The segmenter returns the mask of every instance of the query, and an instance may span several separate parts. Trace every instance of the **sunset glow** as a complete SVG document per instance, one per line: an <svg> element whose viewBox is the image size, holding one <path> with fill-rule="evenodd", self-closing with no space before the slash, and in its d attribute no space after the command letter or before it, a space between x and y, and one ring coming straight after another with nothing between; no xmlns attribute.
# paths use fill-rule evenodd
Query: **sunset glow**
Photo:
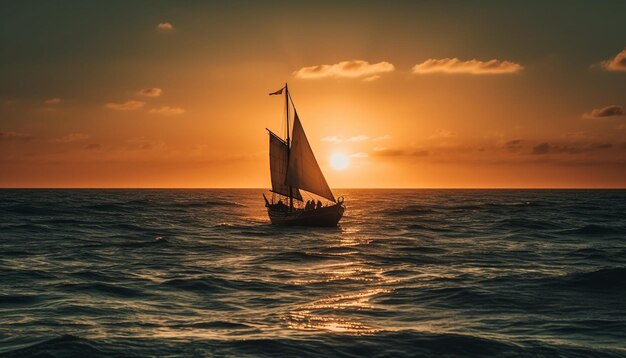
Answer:
<svg viewBox="0 0 626 358"><path fill-rule="evenodd" d="M287 82L321 168L331 187L448 187L471 188L500 187L626 187L626 75L624 63L626 25L620 15L626 11L623 2L611 2L576 12L572 3L566 15L557 3L494 4L486 14L469 3L448 7L437 3L397 2L383 7L370 4L343 2L328 8L305 4L251 3L245 9L199 1L173 8L166 3L73 3L71 14L55 2L24 7L18 2L4 5L0 16L5 26L1 39L4 55L0 60L0 187L268 187L268 150L264 128L284 129L284 100L266 96Z"/></svg>

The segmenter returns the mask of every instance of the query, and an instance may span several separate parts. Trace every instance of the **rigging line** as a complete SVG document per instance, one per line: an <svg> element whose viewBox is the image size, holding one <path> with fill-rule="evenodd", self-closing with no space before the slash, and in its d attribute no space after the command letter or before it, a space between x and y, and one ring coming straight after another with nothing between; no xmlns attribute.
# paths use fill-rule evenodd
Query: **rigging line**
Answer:
<svg viewBox="0 0 626 358"><path fill-rule="evenodd" d="M297 113L294 101L293 100L290 93L288 92L287 92L289 99L293 108L294 113L294 117L295 119L295 114Z"/></svg>

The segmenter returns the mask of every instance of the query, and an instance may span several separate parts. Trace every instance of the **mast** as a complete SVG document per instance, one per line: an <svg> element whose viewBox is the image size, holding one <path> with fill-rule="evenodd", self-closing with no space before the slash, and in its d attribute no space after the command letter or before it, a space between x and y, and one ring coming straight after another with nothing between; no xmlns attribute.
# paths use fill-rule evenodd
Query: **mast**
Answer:
<svg viewBox="0 0 626 358"><path fill-rule="evenodd" d="M286 115L286 122L287 134L286 138L287 150L287 160L289 163L290 149L290 139L289 116L289 95L288 86L286 82L285 85L285 93ZM289 186L289 210L292 211L293 209L293 195L292 186Z"/></svg>

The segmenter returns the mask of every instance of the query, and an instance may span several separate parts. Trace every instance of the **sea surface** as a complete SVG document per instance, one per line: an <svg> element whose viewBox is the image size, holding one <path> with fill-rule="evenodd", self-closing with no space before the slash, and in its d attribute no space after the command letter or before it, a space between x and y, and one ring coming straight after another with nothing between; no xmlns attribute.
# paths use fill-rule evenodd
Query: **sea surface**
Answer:
<svg viewBox="0 0 626 358"><path fill-rule="evenodd" d="M501 356L626 357L626 191L614 190L335 190L346 198L346 213L338 228L284 228L269 225L261 195L260 190L0 190L0 357L53 356L355 356Z"/></svg>

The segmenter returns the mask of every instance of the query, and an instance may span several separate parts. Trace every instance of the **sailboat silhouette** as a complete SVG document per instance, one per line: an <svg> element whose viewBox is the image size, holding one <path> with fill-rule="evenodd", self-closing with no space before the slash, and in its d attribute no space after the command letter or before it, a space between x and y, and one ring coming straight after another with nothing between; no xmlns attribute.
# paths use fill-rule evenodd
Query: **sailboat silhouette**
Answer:
<svg viewBox="0 0 626 358"><path fill-rule="evenodd" d="M263 194L269 217L273 224L308 226L336 226L343 215L345 209L343 197L335 198L318 164L303 128L294 104L287 85L269 95L285 95L287 132L285 140L268 129L269 136L269 146L270 168L272 188L270 191L273 193L271 201ZM330 201L330 205L321 205L320 200L316 206L309 205L302 207L303 198L301 191L312 193ZM293 108L293 130L290 134L290 108ZM283 202L283 197L289 202Z"/></svg>

